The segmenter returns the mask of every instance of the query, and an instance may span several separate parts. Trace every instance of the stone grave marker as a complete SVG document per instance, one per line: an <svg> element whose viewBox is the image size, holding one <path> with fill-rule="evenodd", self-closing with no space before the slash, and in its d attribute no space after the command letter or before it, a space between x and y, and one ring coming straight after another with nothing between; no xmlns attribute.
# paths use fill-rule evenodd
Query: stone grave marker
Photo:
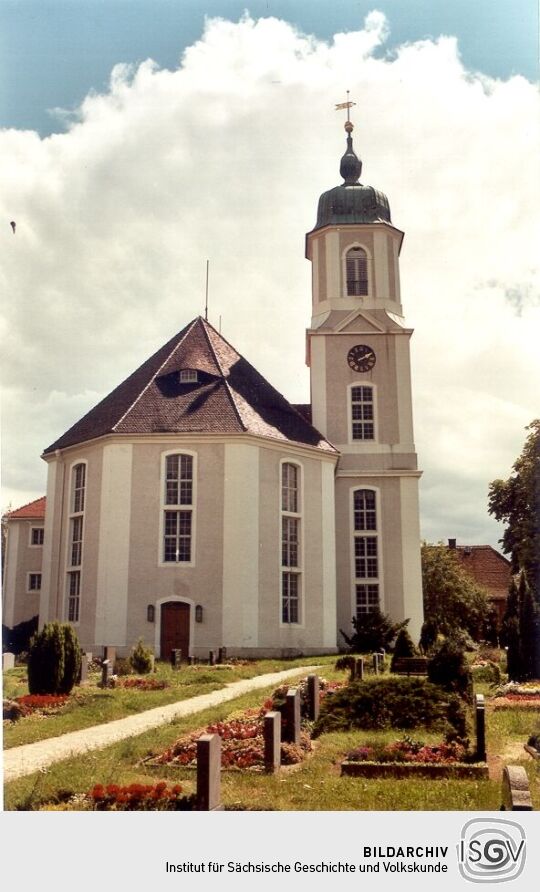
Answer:
<svg viewBox="0 0 540 892"><path fill-rule="evenodd" d="M88 677L88 662L89 664L88 655L84 652L81 657L81 662L80 679L79 683L81 684L87 681Z"/></svg>
<svg viewBox="0 0 540 892"><path fill-rule="evenodd" d="M193 656L189 656L188 659L188 663L190 666L194 666L196 661L196 658Z"/></svg>
<svg viewBox="0 0 540 892"><path fill-rule="evenodd" d="M173 669L177 669L180 668L182 659L182 649L176 648L171 650L170 657L170 662Z"/></svg>
<svg viewBox="0 0 540 892"><path fill-rule="evenodd" d="M109 684L112 673L112 667L108 659L104 659L102 662L102 673L101 684L103 688L108 688Z"/></svg>
<svg viewBox="0 0 540 892"><path fill-rule="evenodd" d="M523 766L516 766L508 765L504 767L502 782L502 803L501 810L529 811L533 809L530 793L528 777L526 772Z"/></svg>
<svg viewBox="0 0 540 892"><path fill-rule="evenodd" d="M379 672L379 660L380 654L374 652L372 655L372 660L373 672L376 674L380 673Z"/></svg>
<svg viewBox="0 0 540 892"><path fill-rule="evenodd" d="M221 737L217 734L204 734L197 740L197 790L196 794L197 810L202 811L213 811L222 809L221 800Z"/></svg>
<svg viewBox="0 0 540 892"><path fill-rule="evenodd" d="M475 715L476 737L476 756L479 761L487 761L485 722L485 699L483 694L476 694L475 699Z"/></svg>
<svg viewBox="0 0 540 892"><path fill-rule="evenodd" d="M263 727L264 737L264 759L265 771L269 773L273 773L280 769L281 761L281 713L277 711L272 711L265 714Z"/></svg>
<svg viewBox="0 0 540 892"><path fill-rule="evenodd" d="M209 651L209 665L213 667L216 663L216 656L214 651Z"/></svg>
<svg viewBox="0 0 540 892"><path fill-rule="evenodd" d="M320 683L319 676L314 674L312 675L308 675L307 682L308 715L308 718L313 721L317 720L319 716L320 700L319 694L320 690Z"/></svg>
<svg viewBox="0 0 540 892"><path fill-rule="evenodd" d="M2 655L2 662L4 671L14 668L15 664L15 656L12 652L7 652Z"/></svg>
<svg viewBox="0 0 540 892"><path fill-rule="evenodd" d="M300 689L289 689L286 696L285 712L286 724L284 731L284 739L288 742L298 745L300 741L301 707L300 698Z"/></svg>
<svg viewBox="0 0 540 892"><path fill-rule="evenodd" d="M227 660L227 648L225 647L220 647L218 651L218 663L221 664L226 662Z"/></svg>
<svg viewBox="0 0 540 892"><path fill-rule="evenodd" d="M362 657L356 659L356 676L357 680L362 681L364 677L364 661Z"/></svg>

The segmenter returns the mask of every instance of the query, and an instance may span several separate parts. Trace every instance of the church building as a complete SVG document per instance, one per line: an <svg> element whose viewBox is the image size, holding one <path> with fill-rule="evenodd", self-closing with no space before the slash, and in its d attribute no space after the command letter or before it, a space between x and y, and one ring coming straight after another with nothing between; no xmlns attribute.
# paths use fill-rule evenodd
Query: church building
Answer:
<svg viewBox="0 0 540 892"><path fill-rule="evenodd" d="M352 146L352 123L346 121L347 147L340 166L343 183L320 196L315 227L306 235L306 255L312 265L312 317L307 333L306 352L311 378L311 404L291 405L201 316L192 321L42 453L49 469L41 548L39 623L57 618L74 624L83 648L97 653L106 644L127 655L139 636L163 658L179 646L184 655L207 656L209 649L226 647L230 655L250 657L332 653L345 643L340 631L352 632L352 618L379 608L397 621L408 617L411 636L418 641L422 614L417 462L413 434L409 346L412 330L405 325L400 298L399 255L404 234L393 226L386 195L359 182L362 166ZM8 550L4 605L5 617L28 619L36 607L27 590L24 567L9 567L9 561L25 561L29 549ZM8 517L8 537L23 520L18 511ZM9 580L23 579L18 589ZM19 605L28 597L28 611Z"/></svg>

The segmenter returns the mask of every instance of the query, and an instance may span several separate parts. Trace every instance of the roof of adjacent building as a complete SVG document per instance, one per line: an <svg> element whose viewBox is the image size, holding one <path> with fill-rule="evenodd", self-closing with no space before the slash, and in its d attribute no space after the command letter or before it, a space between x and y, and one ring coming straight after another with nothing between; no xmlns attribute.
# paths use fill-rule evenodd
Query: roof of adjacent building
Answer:
<svg viewBox="0 0 540 892"><path fill-rule="evenodd" d="M491 596L495 598L506 598L508 592L512 574L510 561L491 546L485 545L463 546L455 546L455 551L463 568L474 580L487 589Z"/></svg>
<svg viewBox="0 0 540 892"><path fill-rule="evenodd" d="M6 514L9 519L20 519L43 520L45 517L46 501L46 497L42 497Z"/></svg>
<svg viewBox="0 0 540 892"><path fill-rule="evenodd" d="M336 453L334 447L277 391L204 319L198 317L177 334L56 441L44 450L44 455L109 434L205 433L226 434L246 433L317 448L329 453ZM181 370L198 371L198 380L193 383L181 383L178 374Z"/></svg>

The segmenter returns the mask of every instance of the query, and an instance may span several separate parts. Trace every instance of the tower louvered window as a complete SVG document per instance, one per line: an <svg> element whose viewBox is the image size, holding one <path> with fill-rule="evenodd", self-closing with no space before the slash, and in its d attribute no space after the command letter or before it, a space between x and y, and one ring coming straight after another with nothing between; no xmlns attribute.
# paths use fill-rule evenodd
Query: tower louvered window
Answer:
<svg viewBox="0 0 540 892"><path fill-rule="evenodd" d="M366 251L359 247L353 247L346 253L346 274L347 296L364 296L368 295L368 259Z"/></svg>
<svg viewBox="0 0 540 892"><path fill-rule="evenodd" d="M353 528L354 568L356 611L357 617L372 612L379 607L379 581L380 567L379 542L377 520L376 495L375 490L363 489L354 491L353 516Z"/></svg>

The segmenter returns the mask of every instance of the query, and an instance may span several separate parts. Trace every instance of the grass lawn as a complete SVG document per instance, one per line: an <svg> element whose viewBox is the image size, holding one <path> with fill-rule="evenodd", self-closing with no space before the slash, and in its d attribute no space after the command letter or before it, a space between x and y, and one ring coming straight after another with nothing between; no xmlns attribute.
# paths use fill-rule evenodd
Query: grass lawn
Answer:
<svg viewBox="0 0 540 892"><path fill-rule="evenodd" d="M168 682L170 686L158 691L141 691L119 688L102 689L96 685L101 677L99 673L90 674L89 682L75 689L69 702L53 715L34 714L14 722L5 722L3 732L5 749L45 739L118 719L159 706L183 700L223 688L227 683L268 673L309 665L326 665L333 668L335 657L308 658L294 660L263 660L250 662L246 665L228 665L212 667L201 665L173 670L167 662L157 662L157 672L149 677ZM18 667L4 673L4 698L13 698L28 693L25 667Z"/></svg>
<svg viewBox="0 0 540 892"><path fill-rule="evenodd" d="M501 782L495 766L495 779L486 780L453 780L340 778L339 764L349 750L365 741L375 739L387 741L401 737L400 731L356 731L323 735L316 741L313 754L302 765L284 769L278 775L268 776L251 771L223 771L222 776L222 797L226 809L287 810L498 810L501 803ZM5 806L6 810L39 808L57 798L62 799L74 793L85 793L96 783L128 784L133 782L152 783L162 780L182 783L187 793L194 791L195 775L194 770L163 766L151 768L137 763L146 756L160 752L180 736L250 707L261 705L273 688L248 694L234 701L179 720L113 746L51 766L48 770L12 782L5 787ZM524 765L529 775L534 808L540 809L539 763L527 757L522 745L538 723L538 716L519 708L511 711L487 712L488 753L501 757L501 761ZM436 741L437 737L419 729L411 734L428 742ZM327 678L346 677L329 668L324 673ZM504 758L504 752L511 752L511 759Z"/></svg>

